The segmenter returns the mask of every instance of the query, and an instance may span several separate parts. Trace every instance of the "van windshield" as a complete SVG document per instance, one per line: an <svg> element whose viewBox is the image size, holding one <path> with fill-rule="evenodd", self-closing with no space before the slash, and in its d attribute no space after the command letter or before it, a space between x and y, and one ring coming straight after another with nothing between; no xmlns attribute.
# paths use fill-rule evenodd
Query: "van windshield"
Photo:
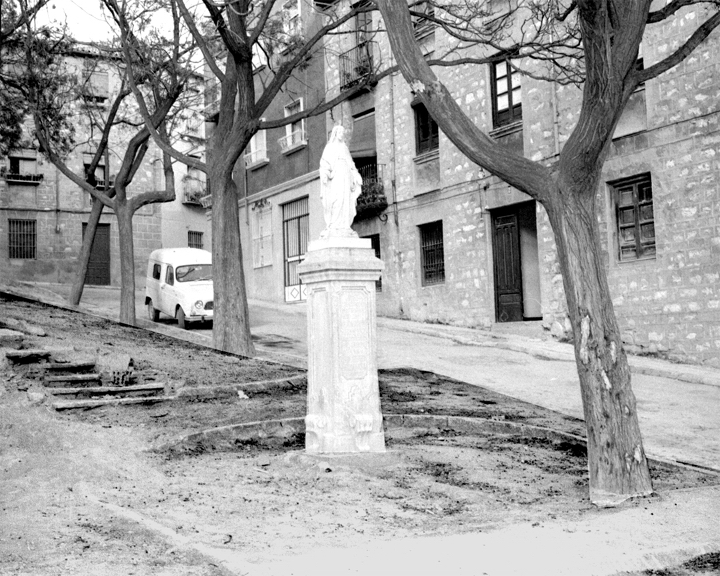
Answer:
<svg viewBox="0 0 720 576"><path fill-rule="evenodd" d="M196 264L194 265L177 266L176 271L176 278L178 282L184 282L205 281L212 280L212 264Z"/></svg>

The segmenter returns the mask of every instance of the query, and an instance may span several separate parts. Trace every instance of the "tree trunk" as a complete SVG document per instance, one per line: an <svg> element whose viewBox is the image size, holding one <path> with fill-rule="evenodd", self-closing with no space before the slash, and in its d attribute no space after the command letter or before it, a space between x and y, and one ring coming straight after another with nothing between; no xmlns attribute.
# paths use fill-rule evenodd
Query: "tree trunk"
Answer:
<svg viewBox="0 0 720 576"><path fill-rule="evenodd" d="M591 502L599 506L614 506L631 497L650 494L653 489L641 438L629 367L613 307L600 247L595 204L595 185L583 190L556 190L545 204L555 235L570 319L574 333L574 345L588 438L588 460Z"/></svg>
<svg viewBox="0 0 720 576"><path fill-rule="evenodd" d="M213 338L213 346L217 349L250 357L256 355L251 336L240 236L238 198L237 186L232 179L231 171L212 167L210 173L212 196L212 223L214 303Z"/></svg>
<svg viewBox="0 0 720 576"><path fill-rule="evenodd" d="M118 199L115 203L115 208L118 224L121 277L120 322L125 324L134 326L136 322L135 305L135 278L133 232L132 220L133 214L126 200L122 202Z"/></svg>
<svg viewBox="0 0 720 576"><path fill-rule="evenodd" d="M92 208L88 219L88 223L86 227L80 254L78 258L78 266L68 299L68 303L76 306L80 303L84 288L92 248L97 228L104 206L99 200L92 199Z"/></svg>

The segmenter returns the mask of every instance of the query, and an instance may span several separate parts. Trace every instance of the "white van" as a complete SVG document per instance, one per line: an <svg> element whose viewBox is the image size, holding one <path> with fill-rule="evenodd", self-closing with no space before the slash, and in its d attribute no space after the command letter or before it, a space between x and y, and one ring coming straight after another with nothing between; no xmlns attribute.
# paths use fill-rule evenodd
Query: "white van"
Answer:
<svg viewBox="0 0 720 576"><path fill-rule="evenodd" d="M177 319L179 328L185 329L190 322L198 322L213 319L213 301L212 256L210 252L194 248L168 248L153 251L149 257L145 301L149 319L158 322L160 312Z"/></svg>

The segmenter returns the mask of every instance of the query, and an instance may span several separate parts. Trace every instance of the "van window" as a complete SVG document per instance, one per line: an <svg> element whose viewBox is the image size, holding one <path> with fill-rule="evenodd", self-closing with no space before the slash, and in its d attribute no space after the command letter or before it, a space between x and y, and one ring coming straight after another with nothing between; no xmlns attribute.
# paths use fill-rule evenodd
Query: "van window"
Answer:
<svg viewBox="0 0 720 576"><path fill-rule="evenodd" d="M161 275L161 265L157 263L156 262L153 266L152 273L152 278L158 280L160 279Z"/></svg>
<svg viewBox="0 0 720 576"><path fill-rule="evenodd" d="M178 282L184 282L205 281L212 280L212 264L194 264L196 265L177 266L176 275Z"/></svg>
<svg viewBox="0 0 720 576"><path fill-rule="evenodd" d="M174 278L173 269L172 265L167 267L166 276L166 284L170 285L174 285Z"/></svg>

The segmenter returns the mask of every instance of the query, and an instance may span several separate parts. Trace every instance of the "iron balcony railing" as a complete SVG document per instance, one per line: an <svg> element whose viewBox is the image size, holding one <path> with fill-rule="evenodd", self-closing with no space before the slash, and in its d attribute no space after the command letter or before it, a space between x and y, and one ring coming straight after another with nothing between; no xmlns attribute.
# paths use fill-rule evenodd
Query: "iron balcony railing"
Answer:
<svg viewBox="0 0 720 576"><path fill-rule="evenodd" d="M281 150L284 152L307 142L307 138L306 133L304 127L296 130L287 135L282 137L278 140Z"/></svg>
<svg viewBox="0 0 720 576"><path fill-rule="evenodd" d="M357 168L363 180L361 193L357 200L356 207L356 215L357 219L365 219L373 217L382 213L388 206L387 198L384 191L383 180L383 165L373 164L369 164Z"/></svg>
<svg viewBox="0 0 720 576"><path fill-rule="evenodd" d="M5 180L10 183L17 183L35 185L39 184L43 180L44 176L43 174L25 174L8 172L5 168L0 172L0 176L4 177Z"/></svg>
<svg viewBox="0 0 720 576"><path fill-rule="evenodd" d="M366 77L372 74L373 70L373 46L374 42L366 41L359 44L354 48L344 53L339 56L340 86L340 90L346 90L357 84Z"/></svg>
<svg viewBox="0 0 720 576"><path fill-rule="evenodd" d="M183 193L183 203L187 204L202 205L201 199L205 197L207 194L206 188L204 182L193 180L182 181Z"/></svg>

